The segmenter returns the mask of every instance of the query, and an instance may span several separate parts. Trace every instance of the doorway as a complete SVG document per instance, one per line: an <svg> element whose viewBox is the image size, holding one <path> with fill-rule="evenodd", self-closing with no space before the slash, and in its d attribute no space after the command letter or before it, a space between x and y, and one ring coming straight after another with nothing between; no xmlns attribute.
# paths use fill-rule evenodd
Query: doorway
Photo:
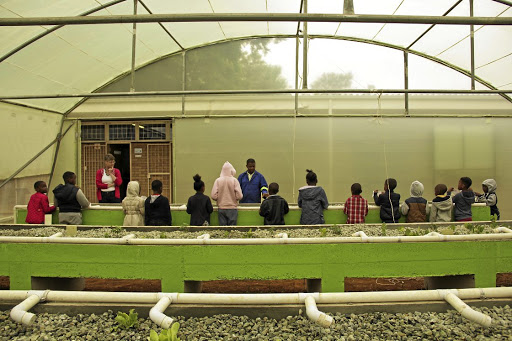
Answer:
<svg viewBox="0 0 512 341"><path fill-rule="evenodd" d="M124 144L109 144L108 147L109 151L115 158L115 168L119 169L121 174L122 179L122 183L120 187L120 197L122 201L126 196L127 185L131 178L130 175L130 146L129 142Z"/></svg>

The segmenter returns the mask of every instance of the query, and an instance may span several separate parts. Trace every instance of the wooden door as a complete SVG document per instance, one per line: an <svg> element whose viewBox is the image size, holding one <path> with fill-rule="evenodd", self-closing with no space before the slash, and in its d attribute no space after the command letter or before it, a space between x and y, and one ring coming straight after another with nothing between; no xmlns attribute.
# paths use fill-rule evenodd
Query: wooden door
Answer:
<svg viewBox="0 0 512 341"><path fill-rule="evenodd" d="M148 153L147 164L148 184L148 188L151 189L151 182L155 180L160 180L163 184L163 189L162 194L168 198L172 203L171 178L171 152L170 143L148 143L147 148Z"/></svg>
<svg viewBox="0 0 512 341"><path fill-rule="evenodd" d="M85 195L90 202L98 203L96 192L96 173L98 169L104 167L104 159L106 152L106 146L103 142L102 144L97 143L93 144L82 144L82 180L80 186Z"/></svg>

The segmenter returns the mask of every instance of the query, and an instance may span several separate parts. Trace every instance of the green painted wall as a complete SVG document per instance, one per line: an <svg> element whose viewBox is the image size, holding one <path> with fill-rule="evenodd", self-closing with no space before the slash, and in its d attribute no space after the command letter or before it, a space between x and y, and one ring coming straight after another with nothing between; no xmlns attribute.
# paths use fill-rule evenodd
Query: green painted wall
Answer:
<svg viewBox="0 0 512 341"><path fill-rule="evenodd" d="M403 243L296 245L219 245L215 246L101 245L0 243L0 276L10 276L11 290L26 290L31 288L31 276L46 277L84 277L134 279L161 279L164 292L184 292L184 280L257 279L288 279L321 278L323 292L344 291L344 277L408 277L474 274L476 287L494 287L496 283L496 273L512 272L512 241L481 241L471 242Z"/></svg>
<svg viewBox="0 0 512 341"><path fill-rule="evenodd" d="M118 226L123 225L124 213L120 210L83 210L83 225L95 225ZM240 226L257 225L263 225L263 218L259 216L258 209L256 206L253 210L247 210L239 211L237 224ZM324 211L324 215L326 224L339 224L346 223L347 218L341 209L331 209ZM185 211L175 210L171 209L173 220L173 226L177 226L188 225L190 221L190 215ZM488 221L490 218L490 212L488 207L482 206L472 206L473 221ZM285 217L285 223L288 225L299 225L301 210L291 210ZM366 219L366 223L381 223L378 209L371 209ZM16 223L24 223L26 216L26 209L18 209L16 216ZM211 224L214 226L218 225L217 211L215 210L211 217ZM54 213L52 219L54 224L58 224L58 213ZM400 222L405 222L405 218L401 217Z"/></svg>

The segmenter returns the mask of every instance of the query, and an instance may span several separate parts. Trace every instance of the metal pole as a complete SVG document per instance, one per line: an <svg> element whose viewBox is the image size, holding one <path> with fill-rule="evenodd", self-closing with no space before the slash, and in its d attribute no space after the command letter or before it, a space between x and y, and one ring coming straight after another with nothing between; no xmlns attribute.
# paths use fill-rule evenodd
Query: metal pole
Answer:
<svg viewBox="0 0 512 341"><path fill-rule="evenodd" d="M428 16L386 15L358 15L291 13L195 13L193 14L154 14L132 15L95 16L87 17L43 17L21 18L0 18L0 26L35 26L58 25L79 25L102 24L129 23L188 22L297 22L328 22L379 23L418 24L472 25L512 25L512 17L492 17Z"/></svg>
<svg viewBox="0 0 512 341"><path fill-rule="evenodd" d="M300 40L298 35L297 34L296 41L296 50L295 52L296 56L295 75L295 89L297 90L299 87L298 83L299 65L299 46ZM295 115L299 114L298 113L298 93L296 93L294 94L295 98Z"/></svg>
<svg viewBox="0 0 512 341"><path fill-rule="evenodd" d="M132 50L131 71L131 84L130 91L133 92L135 91L135 69L136 47L136 40L137 36L136 31L136 22L133 22L132 29ZM138 0L132 0L134 1L133 6L134 6L133 11L135 17L137 14L137 4Z"/></svg>
<svg viewBox="0 0 512 341"><path fill-rule="evenodd" d="M76 121L72 121L74 122L67 128L63 134L62 135L62 131L64 123L64 117L61 124L60 130L57 136L58 141L57 142L56 148L53 159L52 163L52 167L50 173L49 181L48 184L48 188L51 188L52 178L53 178L57 160L58 155L60 148L60 143L62 139L73 126L75 125Z"/></svg>
<svg viewBox="0 0 512 341"><path fill-rule="evenodd" d="M185 50L182 54L182 90L185 91L186 89L186 54ZM185 116L185 97L183 94L182 99L182 116Z"/></svg>
<svg viewBox="0 0 512 341"><path fill-rule="evenodd" d="M405 50L404 52L404 89L409 89L408 80L408 54ZM409 116L409 100L408 93L406 93L404 94L405 114L408 118Z"/></svg>
<svg viewBox="0 0 512 341"><path fill-rule="evenodd" d="M307 69L307 60L308 44L307 23L308 22L303 22L303 68L302 89L306 89L308 88L307 75L308 70ZM303 8L304 14L307 14L308 10L308 4L307 0L304 0L304 4Z"/></svg>
<svg viewBox="0 0 512 341"><path fill-rule="evenodd" d="M344 0L344 5L343 14L354 14L354 9L353 0Z"/></svg>
<svg viewBox="0 0 512 341"><path fill-rule="evenodd" d="M475 88L475 54L474 33L474 26L472 23L470 26L470 38L471 68L471 89L474 90ZM474 7L473 0L470 0L470 17L474 17Z"/></svg>
<svg viewBox="0 0 512 341"><path fill-rule="evenodd" d="M415 40L406 48L408 50L415 44L423 37L433 28L435 27L435 24L433 24L426 30ZM447 15L460 4L463 0L458 0L454 5L443 14L443 16L445 16Z"/></svg>
<svg viewBox="0 0 512 341"><path fill-rule="evenodd" d="M22 171L28 166L36 159L57 142L59 137L57 137L45 147L38 153L16 171L10 176L0 184L0 188L1 188L6 184L11 181L14 177Z"/></svg>
<svg viewBox="0 0 512 341"><path fill-rule="evenodd" d="M512 89L490 90L429 89L327 89L278 89L276 90L197 90L175 91L157 91L135 92L90 93L67 94L46 94L38 95L6 96L0 96L0 100L11 99L15 100L24 99L63 98L75 98L80 97L91 98L114 97L130 97L153 96L181 96L185 95L189 96L200 95L238 95L261 94L293 94L297 93L302 94L348 94L374 94L376 93L397 94L405 93L414 94L503 94L512 93Z"/></svg>
<svg viewBox="0 0 512 341"><path fill-rule="evenodd" d="M60 24L59 26L53 27L48 29L27 41L10 51L1 57L0 58L0 63L11 56L15 54L24 48L28 46L49 34L65 26ZM78 15L80 16L86 16L119 3L126 1L127 0L116 0L111 2L107 3L85 12Z"/></svg>

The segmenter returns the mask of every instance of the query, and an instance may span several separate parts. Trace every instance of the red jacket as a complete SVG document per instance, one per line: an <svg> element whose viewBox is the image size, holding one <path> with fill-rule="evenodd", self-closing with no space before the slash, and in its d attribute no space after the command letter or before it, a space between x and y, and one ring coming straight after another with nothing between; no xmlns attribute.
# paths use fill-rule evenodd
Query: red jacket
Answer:
<svg viewBox="0 0 512 341"><path fill-rule="evenodd" d="M101 194L101 189L106 189L108 188L108 184L106 184L102 183L102 180L104 168L102 168L97 171L96 175L97 197L99 201L100 201L102 197ZM115 183L114 181L115 187L115 197L120 199L120 187L119 187L122 183L121 173L118 169L114 168L114 174L116 178Z"/></svg>
<svg viewBox="0 0 512 341"><path fill-rule="evenodd" d="M44 193L37 192L32 195L29 201L27 208L27 213L26 222L30 224L43 224L45 220L45 214L51 213L55 211L56 207L54 206L49 206L49 202L48 198Z"/></svg>

